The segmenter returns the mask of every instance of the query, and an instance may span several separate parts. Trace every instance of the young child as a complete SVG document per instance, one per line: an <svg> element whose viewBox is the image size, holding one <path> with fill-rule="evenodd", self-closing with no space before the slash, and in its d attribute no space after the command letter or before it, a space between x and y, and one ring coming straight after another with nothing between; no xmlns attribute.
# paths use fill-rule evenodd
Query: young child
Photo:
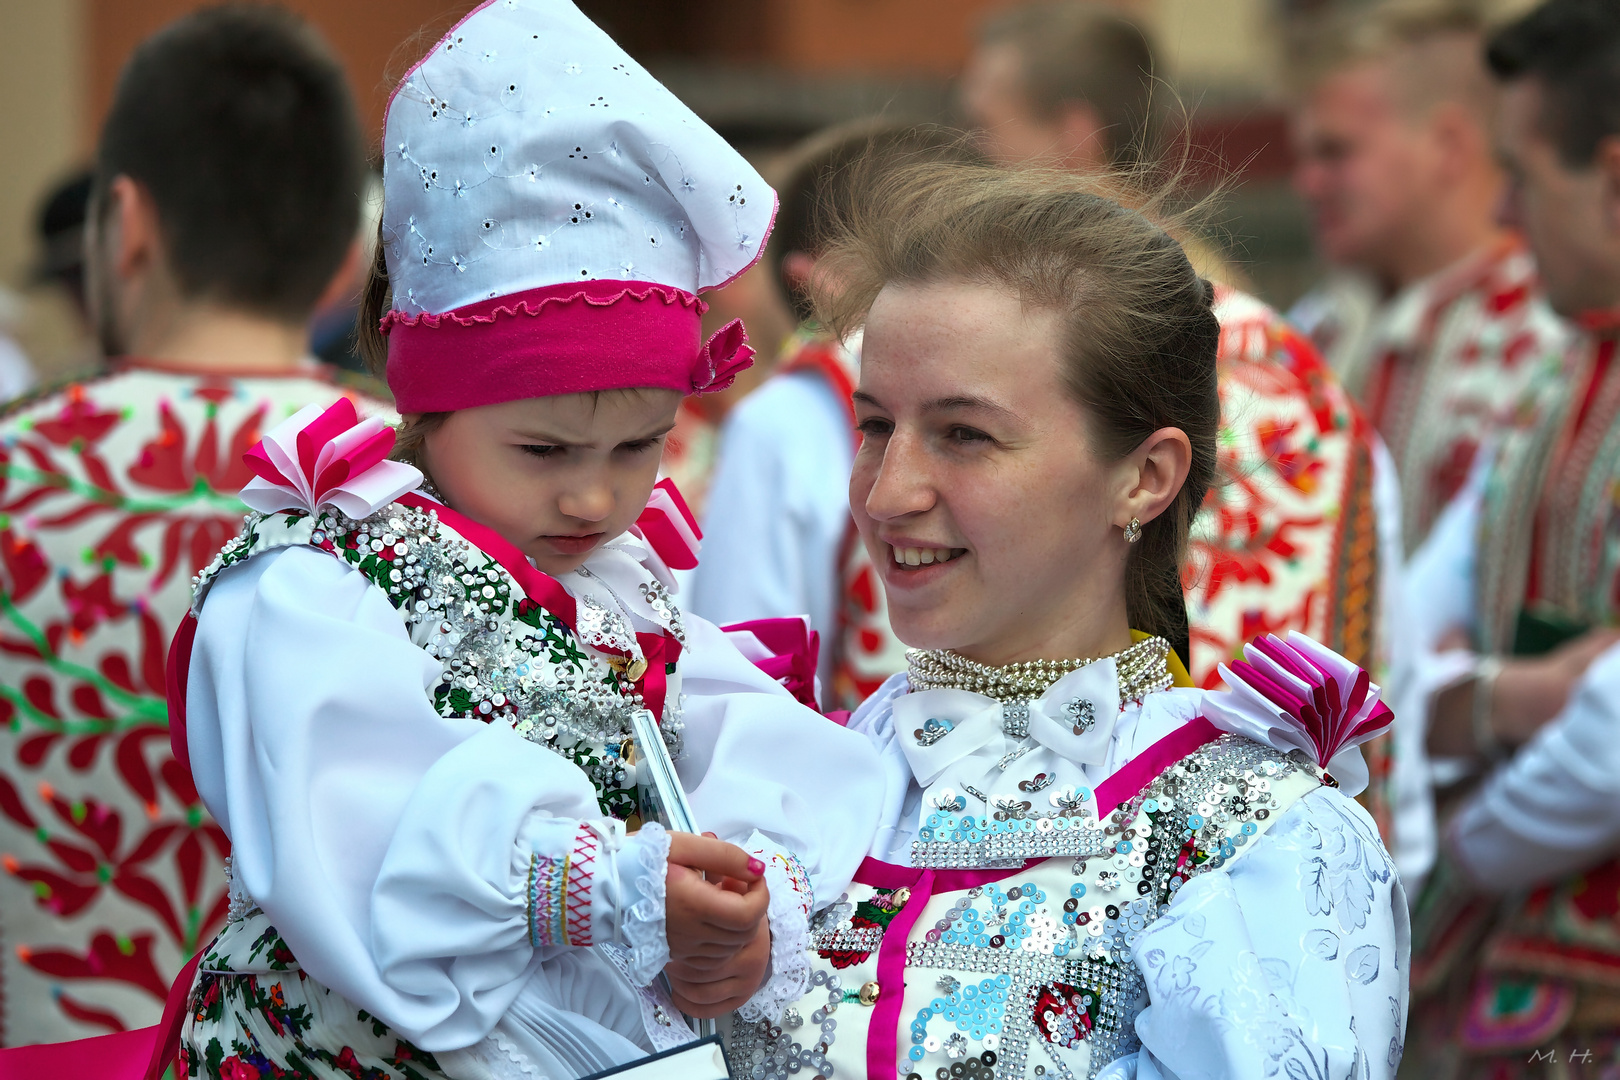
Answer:
<svg viewBox="0 0 1620 1080"><path fill-rule="evenodd" d="M806 915L845 888L875 834L878 763L866 741L822 719L748 661L712 624L682 616L671 598L671 567L691 566L696 532L673 490L654 487L661 445L683 394L722 388L752 355L736 323L699 348L700 290L720 286L756 259L772 222L774 194L731 149L564 0L491 0L460 22L402 82L387 110L382 277L367 294L375 317L388 290L386 375L405 420L396 450L390 430L338 408L300 412L248 453L257 475L243 497L259 511L198 580L191 620L175 640L172 700L185 705L178 754L233 844L233 909L230 924L202 954L180 1050L190 1076L578 1077L693 1038L679 1014L775 1016L806 987ZM643 708L653 715L705 838L641 822L651 762L632 722Z"/></svg>

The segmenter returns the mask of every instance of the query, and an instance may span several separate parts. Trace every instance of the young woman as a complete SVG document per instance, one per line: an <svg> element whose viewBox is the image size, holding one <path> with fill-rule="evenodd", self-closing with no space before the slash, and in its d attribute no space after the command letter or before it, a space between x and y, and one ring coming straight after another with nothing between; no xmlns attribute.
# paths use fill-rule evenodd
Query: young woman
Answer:
<svg viewBox="0 0 1620 1080"><path fill-rule="evenodd" d="M1370 819L1348 796L1367 782L1356 745L1389 723L1364 672L1305 638L1263 639L1225 673L1231 692L1179 689L1188 631L1179 573L1190 520L1214 474L1218 413L1211 290L1164 231L1070 178L1011 174L968 166L920 165L883 181L834 238L823 265L821 317L842 332L864 327L864 361L855 401L863 437L849 488L857 526L882 575L895 632L912 647L909 672L893 677L850 721L879 750L887 775L877 840L848 893L813 922L811 992L776 1021L733 1023L733 1064L743 1076L906 1077L1391 1077L1399 1060L1406 1007L1407 920L1404 894Z"/></svg>
<svg viewBox="0 0 1620 1080"><path fill-rule="evenodd" d="M867 849L876 813L863 794L882 780L870 745L800 704L711 624L680 615L670 568L693 565L695 531L677 495L655 485L661 448L683 394L722 388L751 355L735 324L701 344L699 291L722 284L756 259L772 218L773 194L746 163L566 1L485 4L456 26L404 80L387 110L382 274L366 313L388 333L386 374L405 422L393 462L393 432L340 406L288 418L246 455L257 476L243 496L258 512L198 582L191 621L176 640L170 702L184 718L179 756L233 844L232 915L191 982L182 1053L186 1074L242 1080L276 1076L410 1080L584 1076L694 1039L681 1015L774 1014L806 986L806 919L817 893L837 897ZM660 828L649 790L679 806L671 768L705 837Z"/></svg>

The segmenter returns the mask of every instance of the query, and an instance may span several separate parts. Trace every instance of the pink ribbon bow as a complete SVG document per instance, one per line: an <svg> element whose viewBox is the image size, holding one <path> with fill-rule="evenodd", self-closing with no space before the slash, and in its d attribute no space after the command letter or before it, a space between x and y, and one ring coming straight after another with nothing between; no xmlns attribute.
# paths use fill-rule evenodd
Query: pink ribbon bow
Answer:
<svg viewBox="0 0 1620 1080"><path fill-rule="evenodd" d="M306 406L270 431L242 456L245 463L255 474L239 495L248 506L265 514L294 509L315 513L324 505L333 505L352 518L365 518L421 484L423 475L409 464L387 460L395 441L395 430L378 417L360 420L352 401L343 397L324 410L317 405Z"/></svg>
<svg viewBox="0 0 1620 1080"><path fill-rule="evenodd" d="M1218 669L1230 690L1207 694L1203 713L1215 726L1283 750L1299 749L1333 775L1347 795L1358 794L1368 783L1368 773L1357 747L1390 727L1394 715L1379 699L1379 689L1365 670L1301 633L1290 632L1286 640L1268 634L1244 646L1244 659Z"/></svg>
<svg viewBox="0 0 1620 1080"><path fill-rule="evenodd" d="M816 671L819 655L820 633L810 629L808 618L801 616L757 620L727 625L721 628L728 638L752 664L784 686L798 701L820 712L816 694Z"/></svg>
<svg viewBox="0 0 1620 1080"><path fill-rule="evenodd" d="M632 531L641 536L665 564L674 570L690 570L697 566L702 534L696 520L671 478L666 478L656 484L644 510L632 527Z"/></svg>
<svg viewBox="0 0 1620 1080"><path fill-rule="evenodd" d="M735 319L718 329L703 346L693 364L691 376L692 393L705 393L721 391L729 387L740 373L752 365L756 351L747 342L747 335L741 320Z"/></svg>

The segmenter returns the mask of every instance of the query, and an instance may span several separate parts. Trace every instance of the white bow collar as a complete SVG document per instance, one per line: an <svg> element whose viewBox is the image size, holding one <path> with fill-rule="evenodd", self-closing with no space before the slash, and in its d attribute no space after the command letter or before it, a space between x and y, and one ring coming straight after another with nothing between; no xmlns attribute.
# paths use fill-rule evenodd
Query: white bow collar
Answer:
<svg viewBox="0 0 1620 1080"><path fill-rule="evenodd" d="M1065 675L1028 704L1006 704L984 695L957 689L936 689L911 692L894 700L893 718L900 748L919 786L924 789L924 815L937 806L966 797L984 800L987 809L1018 816L1035 816L1051 812L1028 797L1053 787L1049 800L1072 788L1089 784L1086 765L1098 771L1106 762L1121 709L1115 659L1105 657Z"/></svg>

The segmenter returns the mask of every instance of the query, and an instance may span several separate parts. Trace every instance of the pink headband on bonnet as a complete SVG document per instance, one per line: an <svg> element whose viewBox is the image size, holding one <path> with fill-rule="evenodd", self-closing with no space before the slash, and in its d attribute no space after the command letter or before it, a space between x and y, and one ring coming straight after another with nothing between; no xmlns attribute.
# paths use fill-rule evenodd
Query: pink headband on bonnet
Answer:
<svg viewBox="0 0 1620 1080"><path fill-rule="evenodd" d="M380 325L389 340L387 380L401 413L451 411L524 398L635 387L668 388L687 394L723 390L754 361L741 320L730 321L700 347L701 317L708 307L701 299L676 287L646 282L593 280L549 285L436 314L386 313Z"/></svg>

